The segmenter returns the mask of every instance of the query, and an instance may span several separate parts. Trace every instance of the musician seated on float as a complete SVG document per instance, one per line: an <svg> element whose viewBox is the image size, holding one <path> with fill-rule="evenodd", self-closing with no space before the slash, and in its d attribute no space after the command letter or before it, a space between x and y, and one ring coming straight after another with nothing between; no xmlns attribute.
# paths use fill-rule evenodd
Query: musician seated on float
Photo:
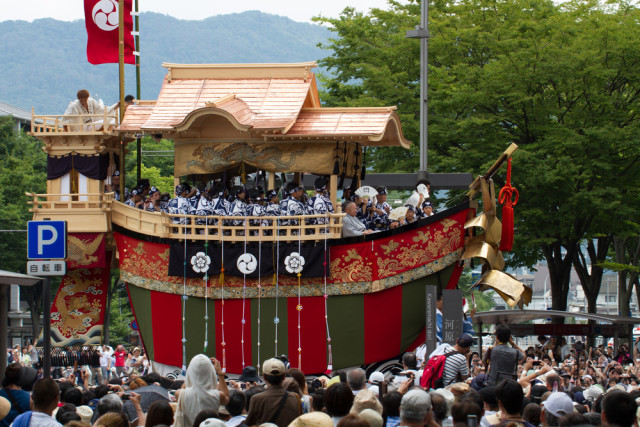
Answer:
<svg viewBox="0 0 640 427"><path fill-rule="evenodd" d="M195 212L192 207L188 197L190 193L188 185L182 184L176 185L175 191L176 197L168 201L167 209L169 214L186 215L191 215ZM190 218L179 217L172 217L172 223L175 224L184 224L182 225L190 224Z"/></svg>
<svg viewBox="0 0 640 427"><path fill-rule="evenodd" d="M83 131L98 130L102 128L104 118L92 117L92 115L100 115L104 116L105 108L101 101L91 98L89 93L86 89L82 89L77 92L77 100L71 101L64 114L66 116L79 116L77 117L63 117L62 123L67 131ZM120 101L106 108L107 114L111 113L120 106ZM110 123L115 124L115 118L111 118Z"/></svg>
<svg viewBox="0 0 640 427"><path fill-rule="evenodd" d="M343 220L342 235L343 237L347 237L360 236L372 233L373 231L369 229L366 229L365 225L356 217L357 213L357 209L356 204L352 201L346 201L343 206L343 209L346 214Z"/></svg>
<svg viewBox="0 0 640 427"><path fill-rule="evenodd" d="M416 215L416 209L415 207L411 205L407 205L407 211L405 217L405 225L410 224L414 222L418 219Z"/></svg>

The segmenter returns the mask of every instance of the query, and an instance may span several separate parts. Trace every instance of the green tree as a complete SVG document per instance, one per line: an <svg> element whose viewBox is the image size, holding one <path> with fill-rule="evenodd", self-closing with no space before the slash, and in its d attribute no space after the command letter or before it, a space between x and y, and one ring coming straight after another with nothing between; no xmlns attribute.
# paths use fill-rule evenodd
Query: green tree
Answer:
<svg viewBox="0 0 640 427"><path fill-rule="evenodd" d="M26 196L25 192L42 193L46 192L46 154L42 151L40 142L26 134L15 130L12 116L0 117L0 189L0 230L0 257L3 269L22 273L26 273L26 223L33 217L29 210L30 206L27 202L33 199Z"/></svg>
<svg viewBox="0 0 640 427"><path fill-rule="evenodd" d="M500 3L492 0L463 0L459 2L435 1L430 4L429 131L431 171L484 171L511 141L520 146L514 157L513 180L521 195L516 210L516 243L509 260L511 265L532 265L544 257L549 267L553 309L566 309L570 272L582 239L596 235L627 211L624 202L640 175L637 104L640 93L640 48L635 41L640 35L638 8L621 0L602 4L592 1L557 4L551 1L515 0ZM396 103L408 135L415 140L417 104L407 107L407 100L418 100L418 49L402 36L417 23L419 8L415 0L404 4L389 0L389 11L372 10L367 16L347 8L338 19L317 18L338 35L327 44L333 54L320 62L337 76L329 80L322 98L332 105L356 105L372 100L374 105ZM392 151L373 168L389 172L404 168L412 170L418 162L410 151L397 158ZM499 185L504 179L503 171L494 178ZM407 67L407 73L392 72ZM603 214L611 215L607 225Z"/></svg>
<svg viewBox="0 0 640 427"><path fill-rule="evenodd" d="M141 177L149 180L151 184L159 188L161 192L173 192L174 159L173 155L174 147L173 141L164 139L157 140L148 135L143 137L141 141L143 153L141 172ZM137 168L137 151L134 143L130 143L128 147L130 151L127 155L125 160L126 176L126 184L129 189L133 188L136 184Z"/></svg>
<svg viewBox="0 0 640 427"><path fill-rule="evenodd" d="M114 270L111 275L110 280L111 281L108 292L107 312L105 314L103 336L103 342L107 343L114 346L119 344L130 343L131 329L130 325L134 319L125 283L119 280L119 270Z"/></svg>

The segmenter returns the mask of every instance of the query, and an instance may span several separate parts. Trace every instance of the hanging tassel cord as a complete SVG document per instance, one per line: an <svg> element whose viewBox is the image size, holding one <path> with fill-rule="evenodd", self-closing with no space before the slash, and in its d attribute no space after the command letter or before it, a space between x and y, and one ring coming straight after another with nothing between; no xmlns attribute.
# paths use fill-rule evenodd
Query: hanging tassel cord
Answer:
<svg viewBox="0 0 640 427"><path fill-rule="evenodd" d="M509 251L513 248L514 228L514 213L513 208L518 203L519 197L519 192L511 184L511 178L512 158L509 156L507 166L507 173L506 182L502 189L500 190L498 198L499 203L503 205L502 212L502 236L499 249L502 251Z"/></svg>

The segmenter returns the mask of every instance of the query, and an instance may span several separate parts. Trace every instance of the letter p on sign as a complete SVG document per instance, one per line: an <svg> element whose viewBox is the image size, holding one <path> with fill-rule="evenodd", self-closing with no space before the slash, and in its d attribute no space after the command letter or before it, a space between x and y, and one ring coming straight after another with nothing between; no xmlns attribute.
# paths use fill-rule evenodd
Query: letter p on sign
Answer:
<svg viewBox="0 0 640 427"><path fill-rule="evenodd" d="M30 221L28 224L28 259L66 259L66 221Z"/></svg>

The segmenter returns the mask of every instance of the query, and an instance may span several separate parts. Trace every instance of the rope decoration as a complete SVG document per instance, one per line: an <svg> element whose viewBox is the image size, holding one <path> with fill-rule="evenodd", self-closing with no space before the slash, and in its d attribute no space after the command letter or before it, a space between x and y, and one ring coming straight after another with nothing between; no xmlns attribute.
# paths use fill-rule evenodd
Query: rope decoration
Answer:
<svg viewBox="0 0 640 427"><path fill-rule="evenodd" d="M500 204L503 204L502 211L502 235L499 249L502 251L511 251L514 239L514 209L519 199L519 192L511 184L511 174L512 158L509 156L507 166L507 173L506 182L502 189L500 190L498 199Z"/></svg>

